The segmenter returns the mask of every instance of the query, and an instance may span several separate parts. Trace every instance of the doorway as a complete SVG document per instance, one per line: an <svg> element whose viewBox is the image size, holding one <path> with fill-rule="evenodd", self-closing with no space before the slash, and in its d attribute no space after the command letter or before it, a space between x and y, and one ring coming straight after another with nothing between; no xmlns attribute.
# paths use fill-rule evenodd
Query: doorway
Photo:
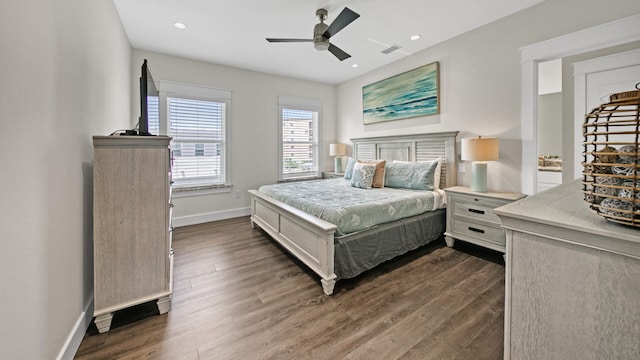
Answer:
<svg viewBox="0 0 640 360"><path fill-rule="evenodd" d="M538 63L630 43L640 40L640 14L631 16L594 27L521 48L521 94L522 98L521 107L521 127L522 149L521 176L522 192L529 195L537 194L537 162L538 158L537 131L537 83ZM571 143L571 147L575 148L573 136L565 134L563 138L565 147ZM568 158L564 156L563 161L570 161L571 165L565 164L565 168L574 168L574 155Z"/></svg>

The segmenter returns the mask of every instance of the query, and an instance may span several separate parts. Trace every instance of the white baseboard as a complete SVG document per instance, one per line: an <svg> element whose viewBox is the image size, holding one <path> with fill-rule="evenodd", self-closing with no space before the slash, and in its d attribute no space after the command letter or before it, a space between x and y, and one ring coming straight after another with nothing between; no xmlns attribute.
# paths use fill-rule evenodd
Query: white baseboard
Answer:
<svg viewBox="0 0 640 360"><path fill-rule="evenodd" d="M76 353L85 334L93 319L94 305L94 300L92 295L86 304L83 311L79 316L58 355L55 359L60 360L71 360L75 357ZM226 219L238 217L249 216L251 212L251 208L240 208L231 210L178 217L173 217L172 222L174 227L185 226Z"/></svg>
<svg viewBox="0 0 640 360"><path fill-rule="evenodd" d="M172 226L177 227L192 225L209 222L239 217L248 216L251 214L251 208L243 208L227 210L223 211L200 214L177 217L172 217Z"/></svg>
<svg viewBox="0 0 640 360"><path fill-rule="evenodd" d="M84 310L79 316L64 344L57 357L57 360L70 360L74 359L75 355L88 328L93 318L94 304L93 294L83 309Z"/></svg>

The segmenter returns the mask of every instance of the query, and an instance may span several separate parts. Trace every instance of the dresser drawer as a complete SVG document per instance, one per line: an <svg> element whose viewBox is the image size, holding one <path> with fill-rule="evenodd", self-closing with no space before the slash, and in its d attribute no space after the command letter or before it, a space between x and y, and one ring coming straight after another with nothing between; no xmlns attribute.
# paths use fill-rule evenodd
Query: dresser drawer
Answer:
<svg viewBox="0 0 640 360"><path fill-rule="evenodd" d="M495 227L490 225L454 218L452 222L452 229L453 235L463 235L471 237L503 247L505 246L505 231L500 227Z"/></svg>
<svg viewBox="0 0 640 360"><path fill-rule="evenodd" d="M471 197L463 197L459 198L456 198L452 205L453 207L453 215L455 216L460 215L494 223L499 224L501 223L500 219L493 211L493 209L502 205L504 203L488 201L481 201L483 202L476 201Z"/></svg>

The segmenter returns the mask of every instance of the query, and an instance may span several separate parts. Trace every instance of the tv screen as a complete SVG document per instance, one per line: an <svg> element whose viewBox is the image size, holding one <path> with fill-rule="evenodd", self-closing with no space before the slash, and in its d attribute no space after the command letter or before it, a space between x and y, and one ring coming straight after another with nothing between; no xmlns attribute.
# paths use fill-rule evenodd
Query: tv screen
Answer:
<svg viewBox="0 0 640 360"><path fill-rule="evenodd" d="M151 135L158 135L156 134L152 134L149 130L149 123L150 119L157 122L158 98L159 93L148 65L148 61L145 59L142 66L140 81L140 103L141 113L138 124L138 135L146 136Z"/></svg>

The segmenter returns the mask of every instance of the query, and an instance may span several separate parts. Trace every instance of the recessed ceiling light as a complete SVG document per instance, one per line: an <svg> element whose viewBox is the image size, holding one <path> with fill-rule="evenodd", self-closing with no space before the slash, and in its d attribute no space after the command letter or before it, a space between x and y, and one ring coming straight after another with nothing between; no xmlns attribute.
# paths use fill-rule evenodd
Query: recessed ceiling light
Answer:
<svg viewBox="0 0 640 360"><path fill-rule="evenodd" d="M421 38L421 35L417 34L415 34L409 37L411 38L409 39L413 40L417 40Z"/></svg>
<svg viewBox="0 0 640 360"><path fill-rule="evenodd" d="M353 64L351 65L353 68L357 68L358 66L358 64Z"/></svg>
<svg viewBox="0 0 640 360"><path fill-rule="evenodd" d="M185 29L186 27L186 25L184 23L180 22L174 22L175 23L173 25L177 28L181 29Z"/></svg>

